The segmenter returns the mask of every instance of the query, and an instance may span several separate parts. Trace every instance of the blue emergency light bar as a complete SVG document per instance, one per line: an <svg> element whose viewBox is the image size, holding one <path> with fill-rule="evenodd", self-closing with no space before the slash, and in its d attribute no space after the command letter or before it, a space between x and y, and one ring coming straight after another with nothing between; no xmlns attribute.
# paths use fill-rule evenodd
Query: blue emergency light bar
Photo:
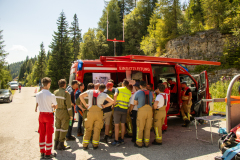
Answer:
<svg viewBox="0 0 240 160"><path fill-rule="evenodd" d="M78 60L78 64L77 71L81 71L83 66L83 61L82 60Z"/></svg>

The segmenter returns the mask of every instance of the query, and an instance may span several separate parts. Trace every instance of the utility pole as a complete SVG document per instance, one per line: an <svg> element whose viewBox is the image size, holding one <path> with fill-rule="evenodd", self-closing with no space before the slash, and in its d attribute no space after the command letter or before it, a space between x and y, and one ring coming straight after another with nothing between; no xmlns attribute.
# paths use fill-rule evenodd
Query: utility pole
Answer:
<svg viewBox="0 0 240 160"><path fill-rule="evenodd" d="M114 56L116 56L116 41L114 41ZM116 39L116 38L115 37L115 39Z"/></svg>

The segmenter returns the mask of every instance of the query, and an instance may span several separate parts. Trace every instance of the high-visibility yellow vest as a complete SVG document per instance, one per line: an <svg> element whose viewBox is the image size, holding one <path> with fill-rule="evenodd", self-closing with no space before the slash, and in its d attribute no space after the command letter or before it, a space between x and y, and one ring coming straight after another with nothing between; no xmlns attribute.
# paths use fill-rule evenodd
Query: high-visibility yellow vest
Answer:
<svg viewBox="0 0 240 160"><path fill-rule="evenodd" d="M114 107L118 107L124 109L128 109L128 106L131 95L132 95L130 90L129 90L125 87L118 87L118 91L119 91L116 102L118 104Z"/></svg>

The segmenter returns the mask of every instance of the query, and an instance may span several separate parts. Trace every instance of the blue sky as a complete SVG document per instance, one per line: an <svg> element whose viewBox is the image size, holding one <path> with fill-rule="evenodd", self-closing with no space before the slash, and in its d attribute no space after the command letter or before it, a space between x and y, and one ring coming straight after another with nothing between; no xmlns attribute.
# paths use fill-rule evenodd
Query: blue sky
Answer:
<svg viewBox="0 0 240 160"><path fill-rule="evenodd" d="M102 14L104 7L104 0L0 0L0 30L3 30L2 35L6 45L4 49L9 53L7 60L9 64L11 63L20 61L25 59L28 54L29 57L33 57L39 53L40 47L41 42L43 42L47 53L48 46L52 40L53 31L57 31L57 27L56 22L62 10L66 15L69 26L73 20L73 17L76 12L79 21L79 25L82 30L82 35L87 32L88 28L97 28L97 24Z"/></svg>

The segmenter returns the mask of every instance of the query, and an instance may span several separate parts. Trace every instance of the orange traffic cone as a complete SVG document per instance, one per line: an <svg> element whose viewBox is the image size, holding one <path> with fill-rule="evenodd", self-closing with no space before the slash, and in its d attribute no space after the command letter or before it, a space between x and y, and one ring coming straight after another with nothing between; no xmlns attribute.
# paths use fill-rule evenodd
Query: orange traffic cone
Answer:
<svg viewBox="0 0 240 160"><path fill-rule="evenodd" d="M37 88L36 88L34 93L37 93Z"/></svg>

